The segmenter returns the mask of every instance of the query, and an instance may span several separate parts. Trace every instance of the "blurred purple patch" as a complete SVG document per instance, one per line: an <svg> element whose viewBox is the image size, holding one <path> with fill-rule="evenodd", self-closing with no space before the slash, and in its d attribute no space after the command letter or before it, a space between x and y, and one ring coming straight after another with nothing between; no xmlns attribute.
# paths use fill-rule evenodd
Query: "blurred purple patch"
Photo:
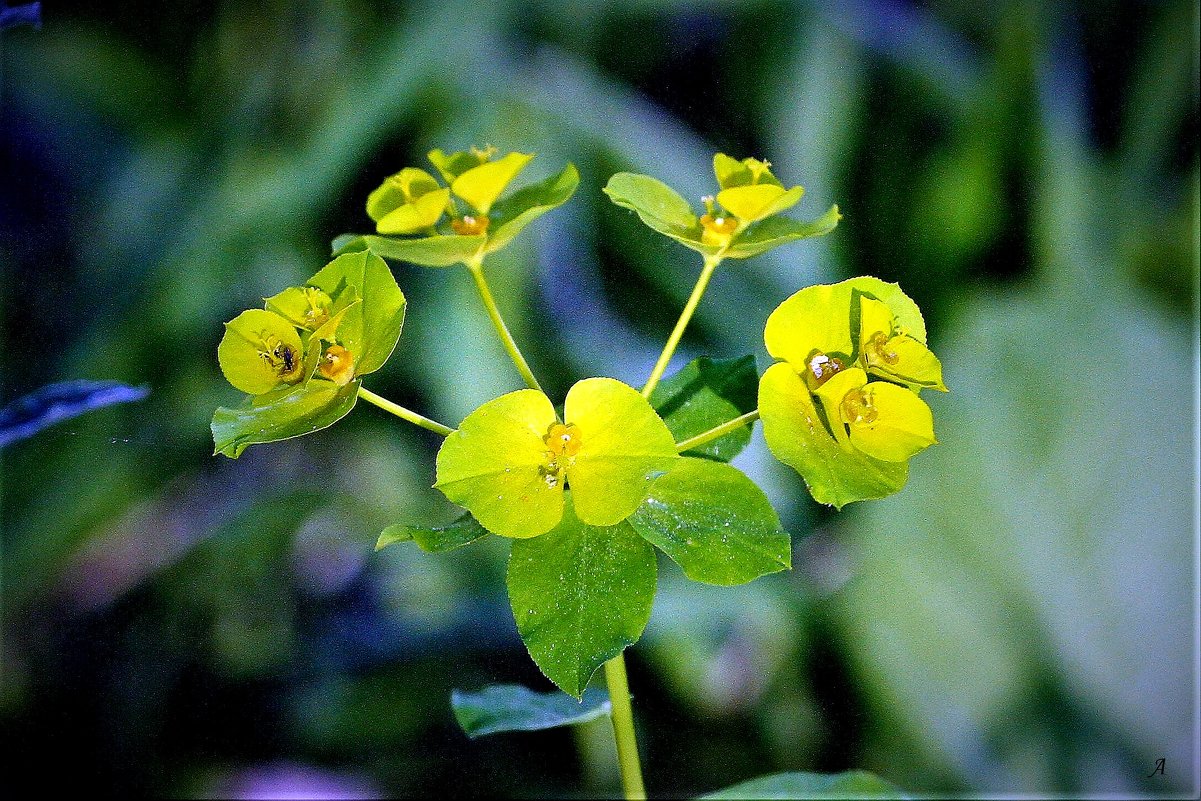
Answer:
<svg viewBox="0 0 1201 801"><path fill-rule="evenodd" d="M151 392L148 387L134 387L111 381L74 380L47 385L12 402L0 410L0 448L19 440L27 438L53 424L105 406L142 400Z"/></svg>
<svg viewBox="0 0 1201 801"><path fill-rule="evenodd" d="M335 771L289 762L277 762L248 768L229 776L214 789L218 797L237 799L374 799L385 797L362 775Z"/></svg>
<svg viewBox="0 0 1201 801"><path fill-rule="evenodd" d="M41 25L40 8L40 2L35 2L13 7L9 7L0 2L0 31L23 25L29 25L39 29Z"/></svg>

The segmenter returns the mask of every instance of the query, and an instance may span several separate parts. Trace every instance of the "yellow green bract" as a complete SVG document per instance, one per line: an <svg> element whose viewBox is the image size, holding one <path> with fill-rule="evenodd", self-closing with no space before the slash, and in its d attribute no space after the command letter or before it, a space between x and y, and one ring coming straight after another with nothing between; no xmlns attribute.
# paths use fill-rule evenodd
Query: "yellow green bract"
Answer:
<svg viewBox="0 0 1201 801"><path fill-rule="evenodd" d="M370 250L384 257L431 267L444 267L456 264L475 265L485 256L503 248L531 222L570 199L578 184L579 175L573 164L567 164L559 173L505 195L510 185L534 158L534 154L514 152L500 155L495 147L487 146L448 154L436 148L427 157L446 185L424 170L409 166L386 178L370 195L365 208L376 225L376 234L346 234L335 239L333 246L336 255Z"/></svg>
<svg viewBox="0 0 1201 801"><path fill-rule="evenodd" d="M861 277L835 284L808 287L792 295L770 315L765 328L765 344L770 354L778 360L760 379L759 406L766 439L775 456L801 473L816 501L840 507L851 501L882 497L902 488L907 477L907 459L936 442L931 411L917 395L921 388L945 389L939 360L926 348L926 330L919 308L897 286L875 278Z"/></svg>
<svg viewBox="0 0 1201 801"><path fill-rule="evenodd" d="M226 325L226 330L218 349L218 358L223 374L235 388L252 395L260 395L287 384L295 384L303 378L303 348L300 337L295 327L290 321L270 311L253 309L242 312Z"/></svg>
<svg viewBox="0 0 1201 801"><path fill-rule="evenodd" d="M715 195L703 197L704 212L698 216L689 202L665 184L649 176L632 173L619 173L611 177L604 191L616 205L634 210L649 227L708 257L749 258L790 241L828 233L837 225L840 215L836 205L815 221L802 222L779 215L801 201L804 191L799 185L787 189L771 171L769 162L751 158L738 160L718 152L714 157L713 168L718 185Z"/></svg>
<svg viewBox="0 0 1201 801"><path fill-rule="evenodd" d="M673 437L663 422L637 390L610 378L588 378L574 385L566 397L563 420L559 421L549 397L535 390L519 390L479 406L444 442L437 457L437 487L452 501L468 509L489 530L506 537L527 538L548 532L562 519L564 486L571 486L576 516L590 526L610 526L627 519L647 496L653 478L667 471L678 458Z"/></svg>

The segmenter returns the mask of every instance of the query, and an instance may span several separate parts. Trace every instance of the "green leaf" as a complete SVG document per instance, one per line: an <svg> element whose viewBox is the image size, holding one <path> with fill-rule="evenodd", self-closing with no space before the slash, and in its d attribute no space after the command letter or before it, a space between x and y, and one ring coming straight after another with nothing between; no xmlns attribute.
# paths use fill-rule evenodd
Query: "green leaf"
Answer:
<svg viewBox="0 0 1201 801"><path fill-rule="evenodd" d="M337 339L355 356L355 376L367 375L383 366L398 342L404 320L406 301L389 268L382 258L368 250L338 256L307 282L334 297L339 290L348 287L353 288L360 303L350 307L337 329Z"/></svg>
<svg viewBox="0 0 1201 801"><path fill-rule="evenodd" d="M748 185L753 182L753 174L747 165L742 161L731 157L723 153L715 153L713 161L714 173L720 189L725 189L733 187Z"/></svg>
<svg viewBox="0 0 1201 801"><path fill-rule="evenodd" d="M649 497L627 521L638 533L673 559L691 580L723 586L737 585L791 567L791 543L789 535L781 530L779 519L767 498L754 482L737 469L729 465L704 459L684 458L671 472L654 482Z"/></svg>
<svg viewBox="0 0 1201 801"><path fill-rule="evenodd" d="M717 194L716 200L722 207L742 221L752 223L779 214L799 202L805 191L798 185L787 190L777 184L767 183L725 188Z"/></svg>
<svg viewBox="0 0 1201 801"><path fill-rule="evenodd" d="M737 799L907 799L907 795L899 789L875 775L860 769L836 774L825 774L802 772L777 773L749 780L701 797L718 801L733 801Z"/></svg>
<svg viewBox="0 0 1201 801"><path fill-rule="evenodd" d="M542 215L566 202L574 193L578 185L579 175L575 166L569 163L560 173L543 181L524 187L496 204L492 210L492 219L486 250L490 253L505 247L521 230Z"/></svg>
<svg viewBox="0 0 1201 801"><path fill-rule="evenodd" d="M789 363L780 362L770 367L760 380L759 406L765 439L774 456L800 473L816 501L839 508L853 501L884 497L902 489L908 477L908 462L885 462L868 456L849 446L845 448L835 441L804 382Z"/></svg>
<svg viewBox="0 0 1201 801"><path fill-rule="evenodd" d="M250 445L284 440L318 431L331 425L349 413L356 401L359 382L353 381L342 387L326 380L313 380L279 396L272 395L267 403L252 403L240 408L218 407L213 417L211 428L216 452L236 459Z"/></svg>
<svg viewBox="0 0 1201 801"><path fill-rule="evenodd" d="M692 242L700 244L701 229L698 219L687 200L661 181L646 175L624 172L612 176L603 190L616 205L635 211L646 225L659 232L685 243Z"/></svg>
<svg viewBox="0 0 1201 801"><path fill-rule="evenodd" d="M638 640L649 618L656 587L656 562L653 548L625 522L606 527L588 526L577 519L569 502L559 526L539 537L514 541L508 568L507 585L517 628L532 658L544 674L563 690L578 699L597 668Z"/></svg>
<svg viewBox="0 0 1201 801"><path fill-rule="evenodd" d="M754 224L736 238L726 254L728 258L747 258L758 255L784 244L800 239L828 234L834 229L841 218L837 205L833 205L820 217L812 221L800 221L787 217L777 216L762 220Z"/></svg>
<svg viewBox="0 0 1201 801"><path fill-rule="evenodd" d="M375 550L378 551L394 543L412 541L421 549L429 553L440 553L463 547L485 536L489 533L470 513L465 513L453 522L441 527L427 527L396 524L385 528L377 540Z"/></svg>
<svg viewBox="0 0 1201 801"><path fill-rule="evenodd" d="M477 253L487 240L483 235L470 236L442 235L406 239L372 235L344 234L333 240L331 247L335 256L343 254L368 250L382 257L428 267L445 267L465 262Z"/></svg>
<svg viewBox="0 0 1201 801"><path fill-rule="evenodd" d="M757 405L758 377L753 356L748 355L737 359L716 360L703 357L695 360L657 386L650 397L651 404L661 416L677 442L698 435L755 409ZM694 456L703 456L721 461L730 461L750 442L752 423L685 453Z"/></svg>
<svg viewBox="0 0 1201 801"><path fill-rule="evenodd" d="M608 695L603 689L591 688L585 691L580 701L560 692L538 693L520 685L490 685L477 693L469 693L457 689L452 691L451 704L457 721L465 733L472 738L501 732L542 730L584 723L610 714L611 707Z"/></svg>

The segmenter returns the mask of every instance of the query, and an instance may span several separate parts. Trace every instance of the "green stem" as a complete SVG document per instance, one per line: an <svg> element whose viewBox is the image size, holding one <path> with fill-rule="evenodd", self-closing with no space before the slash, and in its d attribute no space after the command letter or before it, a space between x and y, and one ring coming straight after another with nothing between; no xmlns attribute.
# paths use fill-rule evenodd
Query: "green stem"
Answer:
<svg viewBox="0 0 1201 801"><path fill-rule="evenodd" d="M624 658L623 653L605 663L604 668L611 706L611 716L625 796L630 801L637 799L642 800L647 798L642 776L634 726Z"/></svg>
<svg viewBox="0 0 1201 801"><path fill-rule="evenodd" d="M682 453L709 442L753 422L759 418L759 410L755 409L734 419L721 424L705 432L681 441L676 444L677 452Z"/></svg>
<svg viewBox="0 0 1201 801"><path fill-rule="evenodd" d="M496 331L509 355L528 387L541 392L542 388L532 372L506 325L502 317L482 271L483 255L478 255L466 263Z"/></svg>
<svg viewBox="0 0 1201 801"><path fill-rule="evenodd" d="M443 436L453 433L454 429L432 420L384 398L360 386L358 390L358 396L378 407L416 425Z"/></svg>
<svg viewBox="0 0 1201 801"><path fill-rule="evenodd" d="M706 289L713 272L722 260L723 256L719 253L710 257L705 257L703 268L691 295L641 393L648 399L662 377L697 306Z"/></svg>

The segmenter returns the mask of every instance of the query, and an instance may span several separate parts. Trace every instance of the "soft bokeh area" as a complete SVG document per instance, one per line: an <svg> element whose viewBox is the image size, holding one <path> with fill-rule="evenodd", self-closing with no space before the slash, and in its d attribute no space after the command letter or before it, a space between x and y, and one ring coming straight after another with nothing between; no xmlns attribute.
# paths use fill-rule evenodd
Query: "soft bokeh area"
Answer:
<svg viewBox="0 0 1201 801"><path fill-rule="evenodd" d="M712 189L712 152L769 158L781 179L808 189L795 214L812 219L836 201L845 216L835 233L721 267L674 361L755 353L766 369L761 329L770 310L801 286L866 273L897 282L923 306L951 393L931 398L940 444L914 459L909 485L895 497L835 511L814 505L797 475L771 458L760 433L736 463L765 487L794 540L794 569L731 590L694 584L664 560L652 623L627 659L651 795L694 795L773 771L867 769L916 794L1195 795L1198 789L1197 682L1198 11L1195 3L913 3L896 0L401 2L274 0L264 3L43 3L41 29L14 27L0 33L0 405L54 381L89 377L150 386L147 400L92 412L2 449L3 618L0 693L4 789L13 794L311 797L613 795L619 788L608 724L467 741L448 708L450 690L508 681L549 690L518 639L503 584L507 545L497 537L443 556L402 545L371 553L384 525L450 521L455 511L431 485L438 438L363 404L330 430L227 458L211 456L210 415L240 398L216 366L223 321L320 269L335 235L369 230L363 201L382 178L438 147L536 151L531 180L576 162L582 179L574 200L535 223L488 268L502 311L552 397L589 375L642 383L690 290L701 260L611 204L599 189L619 169L651 173L695 201ZM521 386L463 270L392 265L410 304L400 347L367 387L452 426L481 402Z"/></svg>

